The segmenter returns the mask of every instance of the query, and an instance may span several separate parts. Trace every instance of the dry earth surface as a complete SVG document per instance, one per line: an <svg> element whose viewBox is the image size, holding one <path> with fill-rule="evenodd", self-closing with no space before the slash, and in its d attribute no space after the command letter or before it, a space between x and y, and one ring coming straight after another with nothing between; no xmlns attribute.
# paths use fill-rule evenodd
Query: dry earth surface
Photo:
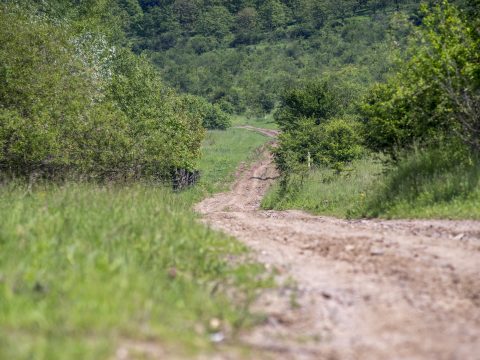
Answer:
<svg viewBox="0 0 480 360"><path fill-rule="evenodd" d="M262 358L289 359L480 359L480 222L471 221L417 220L394 221L374 220L343 220L329 217L313 216L301 211L263 211L259 209L261 199L277 174L270 155L266 147L260 159L249 168L238 172L236 182L229 192L216 195L199 203L195 208L210 226L234 236L253 249L257 259L278 274L280 286L261 295L255 309L268 315L266 322L240 337L242 342L254 348ZM278 133L274 130L258 129L264 135L273 137Z"/></svg>

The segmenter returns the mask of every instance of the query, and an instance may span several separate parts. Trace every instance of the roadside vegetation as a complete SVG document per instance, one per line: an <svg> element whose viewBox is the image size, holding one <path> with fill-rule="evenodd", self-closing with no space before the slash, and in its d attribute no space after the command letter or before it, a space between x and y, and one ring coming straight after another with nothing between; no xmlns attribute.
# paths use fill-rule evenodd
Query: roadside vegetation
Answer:
<svg viewBox="0 0 480 360"><path fill-rule="evenodd" d="M471 1L460 8L444 1L423 7L420 13L422 21L418 26L413 26L404 51L395 44L392 51L396 58L394 70L382 81L362 91L355 91L355 84L338 79L326 78L307 82L296 88L285 91L274 118L282 131L278 148L274 149L277 165L282 173L281 182L267 196L263 203L264 208L301 208L319 213L352 217L401 217L480 218L479 195L480 87L480 43L478 15L478 1Z"/></svg>
<svg viewBox="0 0 480 360"><path fill-rule="evenodd" d="M112 183L101 185L89 182L54 184L50 182L29 185L22 181L9 182L0 187L0 297L0 357L22 359L105 358L131 343L154 343L163 351L187 355L212 350L211 336L233 338L238 331L255 323L258 319L249 311L249 305L261 287L273 286L263 266L250 262L247 250L234 239L210 230L199 223L191 208L194 203L210 193L226 189L240 163L251 161L255 150L267 139L256 133L241 129L231 129L226 132L213 131L208 133L202 149L203 158L199 165L203 178L196 187L180 193L173 193L169 188L145 182L125 184Z"/></svg>
<svg viewBox="0 0 480 360"><path fill-rule="evenodd" d="M264 208L300 208L322 214L352 217L425 217L480 218L480 114L479 4L477 0L427 3L420 8L417 0L359 1L270 0L266 1L152 0L25 1L5 0L0 3L0 247L0 358L39 359L111 358L122 345L152 343L162 351L188 355L211 350L215 341L234 339L237 332L257 321L249 306L258 290L272 285L264 267L250 262L247 250L235 240L199 224L191 206L208 194L226 190L234 179L237 168L254 160L266 137L236 126L247 125L281 130L278 146L272 149L282 178L263 201ZM187 177L186 183L172 191L179 174Z"/></svg>
<svg viewBox="0 0 480 360"><path fill-rule="evenodd" d="M0 257L0 357L7 359L62 359L109 358L120 348L131 344L154 343L157 349L190 355L200 350L207 351L212 347L211 336L232 337L240 329L251 324L255 319L249 311L249 305L259 288L268 284L263 267L249 262L246 249L233 239L212 231L198 223L190 208L190 203L167 189L138 184L129 186L100 186L73 183L60 186L38 185L31 189L19 184L4 185L0 192L0 235L2 251Z"/></svg>
<svg viewBox="0 0 480 360"><path fill-rule="evenodd" d="M4 1L0 6L0 196L0 359L102 359L112 357L120 348L138 344L155 344L156 350L188 355L211 350L215 341L234 338L237 331L257 321L249 306L259 289L271 285L268 272L261 266L251 262L246 248L227 236L215 232L200 224L192 209L193 203L210 193L226 189L238 165L251 159L253 150L266 142L263 136L246 130L230 129L231 119L220 107L196 96L179 93L166 85L158 72L146 58L130 52L124 32L121 8L116 2L96 1L75 4L61 0L45 2ZM171 189L172 173L179 169L201 172L202 178L197 187L175 194Z"/></svg>

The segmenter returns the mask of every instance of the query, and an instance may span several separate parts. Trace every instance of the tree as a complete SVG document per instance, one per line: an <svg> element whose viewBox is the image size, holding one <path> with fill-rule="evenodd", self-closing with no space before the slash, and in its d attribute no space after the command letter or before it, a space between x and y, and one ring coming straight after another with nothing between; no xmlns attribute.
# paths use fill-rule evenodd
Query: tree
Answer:
<svg viewBox="0 0 480 360"><path fill-rule="evenodd" d="M178 21L184 29L189 31L194 29L197 21L201 13L203 4L203 0L176 0L173 4L173 9Z"/></svg>
<svg viewBox="0 0 480 360"><path fill-rule="evenodd" d="M223 6L213 6L207 10L202 13L199 18L198 24L196 28L198 32L206 36L215 36L219 38L222 38L227 35L232 27L233 23L233 17L228 10L228 9Z"/></svg>
<svg viewBox="0 0 480 360"><path fill-rule="evenodd" d="M258 14L255 8L251 7L247 7L239 11L236 16L236 25L237 31L252 31L256 29L258 24Z"/></svg>
<svg viewBox="0 0 480 360"><path fill-rule="evenodd" d="M287 21L287 16L285 7L280 1L276 0L268 0L260 7L259 11L265 28L269 30L273 30L277 28L285 25Z"/></svg>
<svg viewBox="0 0 480 360"><path fill-rule="evenodd" d="M298 87L288 90L281 96L279 108L275 114L275 119L279 126L284 131L289 131L297 127L299 121L304 118L312 119L313 123L318 125L341 112L341 102L339 101L338 90L331 82L323 80L324 81L310 81Z"/></svg>
<svg viewBox="0 0 480 360"><path fill-rule="evenodd" d="M376 85L364 102L363 109L365 116L367 143L372 149L393 153L400 148L408 148L415 143L427 146L433 142L448 141L455 137L459 138L475 153L480 154L480 62L478 20L469 20L463 17L457 8L444 1L430 9L423 7L424 17L422 26L418 29L408 49L408 60L403 62L398 73L393 76L384 84Z"/></svg>

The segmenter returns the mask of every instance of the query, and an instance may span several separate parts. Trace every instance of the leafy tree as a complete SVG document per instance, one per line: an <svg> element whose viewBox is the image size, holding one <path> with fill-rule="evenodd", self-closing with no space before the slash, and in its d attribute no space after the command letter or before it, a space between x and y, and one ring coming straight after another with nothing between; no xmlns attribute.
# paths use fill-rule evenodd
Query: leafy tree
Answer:
<svg viewBox="0 0 480 360"><path fill-rule="evenodd" d="M237 31L242 32L253 31L257 29L258 23L258 13L255 8L251 7L247 7L239 11L236 16L236 25Z"/></svg>
<svg viewBox="0 0 480 360"><path fill-rule="evenodd" d="M120 46L113 46L108 37L87 27L81 33L79 24L92 24L97 31L97 23L83 17L61 21L37 15L39 8L32 6L23 7L7 3L0 6L0 20L3 25L0 29L0 168L13 174L92 177L104 179L138 177L144 176L165 179L175 168L194 170L204 132L200 113L183 111L179 107L180 96L164 86L157 72L145 58L136 56Z"/></svg>
<svg viewBox="0 0 480 360"><path fill-rule="evenodd" d="M202 120L202 126L207 129L213 130L214 129L224 130L231 126L231 121L229 115L222 110L218 104L213 105L209 103L204 99L200 97L189 95L185 95L181 97L180 103L181 109L194 116L200 117Z"/></svg>
<svg viewBox="0 0 480 360"><path fill-rule="evenodd" d="M200 15L203 4L203 0L176 0L173 4L173 9L178 21L182 26L186 30L193 30Z"/></svg>
<svg viewBox="0 0 480 360"><path fill-rule="evenodd" d="M200 16L199 21L197 27L197 31L202 34L206 36L215 36L221 38L229 34L233 24L233 17L227 9L223 6L213 6L206 11Z"/></svg>
<svg viewBox="0 0 480 360"><path fill-rule="evenodd" d="M271 30L284 26L287 22L287 17L286 10L284 6L280 1L276 0L267 0L259 9L260 14L265 28Z"/></svg>
<svg viewBox="0 0 480 360"><path fill-rule="evenodd" d="M341 109L341 105L337 96L338 90L329 81L310 81L299 87L288 90L282 95L279 108L275 115L275 120L283 131L288 131L298 127L298 121L305 118L311 119L316 126L330 118L340 113Z"/></svg>
<svg viewBox="0 0 480 360"><path fill-rule="evenodd" d="M474 153L480 153L480 62L478 20L472 22L464 18L457 8L445 1L430 9L423 7L425 15L422 26L418 30L408 52L410 58L400 68L399 72L383 84L376 85L363 104L363 108L365 116L367 144L374 150L386 151L393 154L398 149L411 146L415 143L427 144L447 140L456 135L466 143Z"/></svg>
<svg viewBox="0 0 480 360"><path fill-rule="evenodd" d="M352 98L348 84L341 81L341 77L337 76L323 80L309 82L299 87L287 91L283 96L278 110L274 117L282 131L279 140L279 145L274 151L276 163L281 172L286 173L300 169L296 164L319 165L332 167L338 171L342 170L346 165L362 154L361 140L358 122L354 116L345 113L348 109L347 104Z"/></svg>

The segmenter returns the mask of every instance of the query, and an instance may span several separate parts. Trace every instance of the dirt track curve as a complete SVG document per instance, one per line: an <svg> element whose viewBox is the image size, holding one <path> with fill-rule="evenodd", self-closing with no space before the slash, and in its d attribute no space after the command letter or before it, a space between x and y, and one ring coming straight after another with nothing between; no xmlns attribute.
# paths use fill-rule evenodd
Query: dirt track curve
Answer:
<svg viewBox="0 0 480 360"><path fill-rule="evenodd" d="M266 148L260 159L248 169L240 173L231 191L206 199L197 205L196 209L210 226L235 236L253 249L259 261L278 271L280 280L288 284L261 296L256 306L268 316L265 323L242 337L242 341L257 349L267 359L480 359L480 222L468 221L400 221L360 220L350 221L327 217L313 216L300 211L259 211L260 200L277 174L270 155ZM273 137L277 132L259 128L260 133Z"/></svg>

